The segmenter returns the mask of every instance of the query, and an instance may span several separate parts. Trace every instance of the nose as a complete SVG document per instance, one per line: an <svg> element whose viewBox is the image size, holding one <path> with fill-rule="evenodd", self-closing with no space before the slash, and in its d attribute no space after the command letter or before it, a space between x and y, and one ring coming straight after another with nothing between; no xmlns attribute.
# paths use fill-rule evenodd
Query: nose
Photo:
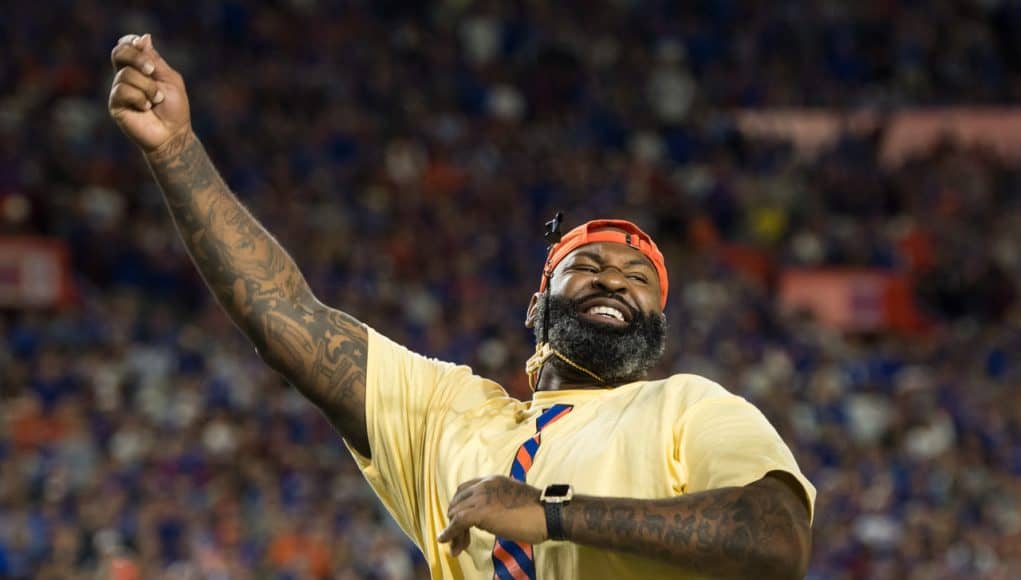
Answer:
<svg viewBox="0 0 1021 580"><path fill-rule="evenodd" d="M609 293L619 293L625 291L628 285L625 277L621 271L615 268L602 268L593 278L592 283L594 287Z"/></svg>

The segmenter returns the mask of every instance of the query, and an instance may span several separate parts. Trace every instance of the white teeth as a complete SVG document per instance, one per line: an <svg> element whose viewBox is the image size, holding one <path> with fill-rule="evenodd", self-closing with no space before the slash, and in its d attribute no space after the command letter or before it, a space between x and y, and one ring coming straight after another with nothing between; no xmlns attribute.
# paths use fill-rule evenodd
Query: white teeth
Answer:
<svg viewBox="0 0 1021 580"><path fill-rule="evenodd" d="M622 312L614 308L606 306L594 306L589 309L587 313L591 315L602 315L610 317L622 322L625 320Z"/></svg>

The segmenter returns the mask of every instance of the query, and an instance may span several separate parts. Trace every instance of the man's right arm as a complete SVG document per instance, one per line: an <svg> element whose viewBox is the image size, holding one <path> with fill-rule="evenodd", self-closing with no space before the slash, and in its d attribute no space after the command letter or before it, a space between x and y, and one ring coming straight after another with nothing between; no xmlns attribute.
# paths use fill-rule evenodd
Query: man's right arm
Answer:
<svg viewBox="0 0 1021 580"><path fill-rule="evenodd" d="M365 381L368 332L360 322L346 313L326 307L317 300L294 262L275 239L244 208L220 178L198 139L188 130L145 157L161 187L175 223L199 271L226 312L255 345L262 358L285 377L324 412L354 448L369 457L365 420Z"/></svg>
<svg viewBox="0 0 1021 580"><path fill-rule="evenodd" d="M250 215L222 180L191 128L183 80L156 52L148 35L141 37L125 36L113 51L112 58L117 71L110 97L110 112L124 132L140 146L161 188L180 235L198 269L223 308L255 345L262 358L319 407L354 449L366 457L370 456L365 415L365 390L367 355L367 329L355 318L319 303L292 259L269 233Z"/></svg>

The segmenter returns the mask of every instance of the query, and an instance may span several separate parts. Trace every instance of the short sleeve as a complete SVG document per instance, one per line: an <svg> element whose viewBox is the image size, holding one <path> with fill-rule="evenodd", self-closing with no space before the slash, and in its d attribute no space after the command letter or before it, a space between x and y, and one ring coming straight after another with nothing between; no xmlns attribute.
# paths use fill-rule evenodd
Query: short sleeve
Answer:
<svg viewBox="0 0 1021 580"><path fill-rule="evenodd" d="M741 397L730 395L703 400L686 411L679 420L677 451L686 483L686 492L696 492L731 486L743 486L758 480L772 471L784 471L794 476L803 488L810 510L810 517L814 516L815 488L801 472L792 453L774 428L756 407Z"/></svg>
<svg viewBox="0 0 1021 580"><path fill-rule="evenodd" d="M372 459L362 456L349 447L365 477L397 522L416 543L421 543L419 520L424 456L427 443L427 421L432 400L443 383L444 376L457 366L416 354L369 328L368 335L368 358L366 376L366 422Z"/></svg>

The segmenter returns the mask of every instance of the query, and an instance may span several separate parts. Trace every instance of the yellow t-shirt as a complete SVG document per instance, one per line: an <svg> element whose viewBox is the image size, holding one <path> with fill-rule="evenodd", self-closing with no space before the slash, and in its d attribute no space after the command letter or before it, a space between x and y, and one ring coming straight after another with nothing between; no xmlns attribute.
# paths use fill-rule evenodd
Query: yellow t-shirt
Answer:
<svg viewBox="0 0 1021 580"><path fill-rule="evenodd" d="M812 506L816 490L800 472L792 453L756 407L715 383L694 375L676 375L664 380L636 382L613 389L537 392L530 403L512 398L496 383L473 374L468 367L444 363L414 353L369 329L366 412L371 461L351 450L368 481L400 526L423 552L435 579L492 579L494 535L473 528L471 546L456 558L436 538L447 524L446 509L459 483L484 475L509 475L512 461L521 444L536 433L535 418L556 402L575 405L572 411L542 431L542 439L526 481L539 489L554 483L570 483L577 494L658 500L716 488L750 484L774 469L791 473L801 482ZM534 546L537 579L685 579L676 568L640 557L563 542L547 542Z"/></svg>

